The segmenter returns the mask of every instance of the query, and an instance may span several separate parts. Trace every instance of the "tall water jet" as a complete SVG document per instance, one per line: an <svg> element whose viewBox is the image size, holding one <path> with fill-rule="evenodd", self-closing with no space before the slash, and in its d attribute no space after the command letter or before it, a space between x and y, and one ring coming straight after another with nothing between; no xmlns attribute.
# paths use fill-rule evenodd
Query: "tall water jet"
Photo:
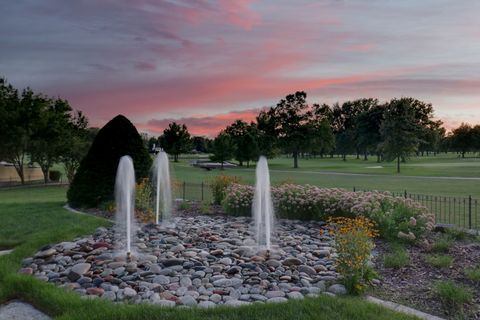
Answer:
<svg viewBox="0 0 480 320"><path fill-rule="evenodd" d="M160 151L155 159L153 173L154 177L154 181L156 181L156 197L155 202L156 208L156 224L158 224L160 220L160 210L161 212L161 219L163 222L167 222L170 220L172 209L172 196L168 156L166 152Z"/></svg>
<svg viewBox="0 0 480 320"><path fill-rule="evenodd" d="M265 247L267 250L271 250L271 238L273 233L274 219L273 203L271 197L270 178L267 160L264 156L261 156L256 167L256 181L255 190L252 207L252 213L255 224L255 232L257 244L259 246Z"/></svg>
<svg viewBox="0 0 480 320"><path fill-rule="evenodd" d="M135 175L133 162L130 156L124 156L120 158L117 170L115 189L116 212L117 234L119 242L122 243L126 240L126 253L128 259L130 257L132 250L131 246L132 240L135 230L134 212L135 198Z"/></svg>

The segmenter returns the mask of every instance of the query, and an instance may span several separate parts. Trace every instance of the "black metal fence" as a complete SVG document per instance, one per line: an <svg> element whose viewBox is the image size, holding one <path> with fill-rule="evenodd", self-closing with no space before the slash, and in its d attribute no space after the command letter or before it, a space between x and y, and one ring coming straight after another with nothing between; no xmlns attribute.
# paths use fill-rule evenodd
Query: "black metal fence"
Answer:
<svg viewBox="0 0 480 320"><path fill-rule="evenodd" d="M409 198L422 204L435 214L436 222L442 224L450 224L460 228L480 230L480 200L471 197L466 197L439 196L422 194L415 194L404 191L402 192L391 192L392 195L402 197ZM209 184L205 182L198 183L186 182L185 181L176 185L175 189L177 198L196 201L202 201L211 202L213 198L212 192ZM365 190L353 187L353 191Z"/></svg>

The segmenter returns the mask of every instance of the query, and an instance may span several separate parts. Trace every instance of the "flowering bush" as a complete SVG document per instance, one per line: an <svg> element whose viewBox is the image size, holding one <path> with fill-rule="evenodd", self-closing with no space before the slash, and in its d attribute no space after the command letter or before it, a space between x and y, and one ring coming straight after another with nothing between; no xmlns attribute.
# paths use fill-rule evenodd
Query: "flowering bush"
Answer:
<svg viewBox="0 0 480 320"><path fill-rule="evenodd" d="M281 218L312 220L325 220L331 216L352 217L362 216L372 220L378 225L380 237L401 236L405 234L412 238L418 238L424 231L433 229L434 223L434 216L427 208L412 200L393 196L387 192L351 192L336 188L324 188L308 185L283 184L272 188L272 196L277 215ZM225 197L223 203L227 213L237 215L250 214L255 187L233 183L225 189Z"/></svg>
<svg viewBox="0 0 480 320"><path fill-rule="evenodd" d="M136 218L143 222L150 222L154 221L153 202L153 190L150 182L148 178L143 178L140 182L136 184L135 195L135 212Z"/></svg>
<svg viewBox="0 0 480 320"><path fill-rule="evenodd" d="M225 195L226 188L230 185L234 183L238 183L238 179L236 177L230 176L221 175L216 177L211 181L210 186L210 187L212 191L214 204L220 205L224 199Z"/></svg>
<svg viewBox="0 0 480 320"><path fill-rule="evenodd" d="M340 217L329 218L329 229L334 231L336 237L335 248L337 253L336 264L336 270L342 277L342 281L349 293L354 294L361 294L375 275L374 271L368 266L371 250L375 247L372 239L378 235L371 220L363 217L350 218Z"/></svg>

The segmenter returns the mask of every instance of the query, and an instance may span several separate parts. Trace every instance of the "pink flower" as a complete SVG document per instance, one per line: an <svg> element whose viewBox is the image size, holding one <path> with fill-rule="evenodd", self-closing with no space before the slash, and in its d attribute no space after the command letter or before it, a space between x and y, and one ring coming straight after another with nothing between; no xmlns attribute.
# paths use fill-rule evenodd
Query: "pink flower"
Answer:
<svg viewBox="0 0 480 320"><path fill-rule="evenodd" d="M415 218L413 217L411 217L409 223L410 225L415 226L417 222Z"/></svg>

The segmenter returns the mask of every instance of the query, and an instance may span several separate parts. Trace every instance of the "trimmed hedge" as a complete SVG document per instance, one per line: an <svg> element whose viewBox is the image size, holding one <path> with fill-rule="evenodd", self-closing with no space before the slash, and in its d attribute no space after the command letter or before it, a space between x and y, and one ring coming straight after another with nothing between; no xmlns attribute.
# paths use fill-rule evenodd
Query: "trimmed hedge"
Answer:
<svg viewBox="0 0 480 320"><path fill-rule="evenodd" d="M150 156L142 141L141 137L135 127L127 118L122 115L118 115L106 124L98 133L89 151L85 157L81 162L67 193L68 203L74 207L98 207L100 204L114 200L114 186L117 168L120 157L127 155L131 156L133 160L135 168L135 172L137 181L148 176L152 161Z"/></svg>

